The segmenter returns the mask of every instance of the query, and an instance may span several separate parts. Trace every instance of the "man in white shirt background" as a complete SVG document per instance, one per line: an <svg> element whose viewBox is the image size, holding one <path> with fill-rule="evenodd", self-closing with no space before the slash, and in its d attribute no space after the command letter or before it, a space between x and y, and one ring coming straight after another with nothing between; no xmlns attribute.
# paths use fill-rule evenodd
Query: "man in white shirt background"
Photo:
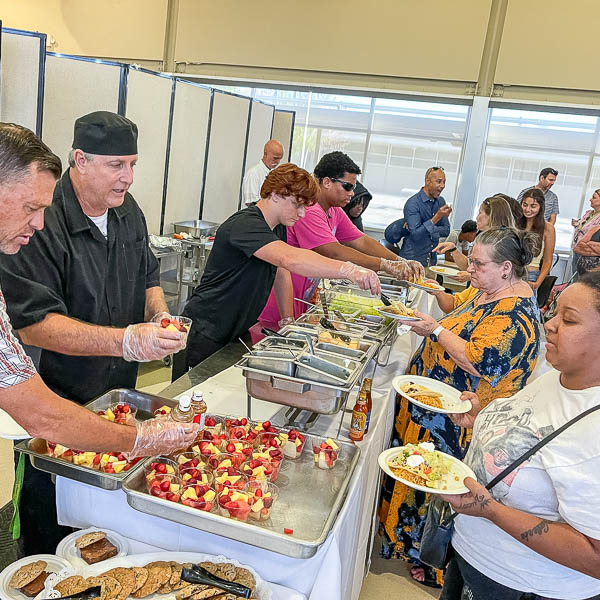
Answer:
<svg viewBox="0 0 600 600"><path fill-rule="evenodd" d="M284 149L281 143L271 138L265 145L262 159L255 166L248 170L244 178L242 186L242 196L244 205L247 206L260 200L260 192L263 182L270 171L278 166L282 159L284 154Z"/></svg>

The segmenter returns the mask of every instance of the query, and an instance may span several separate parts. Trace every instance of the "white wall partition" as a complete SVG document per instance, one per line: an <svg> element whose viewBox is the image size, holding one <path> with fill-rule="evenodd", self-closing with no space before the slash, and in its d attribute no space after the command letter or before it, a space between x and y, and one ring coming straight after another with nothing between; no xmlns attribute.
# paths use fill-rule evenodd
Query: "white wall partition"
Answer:
<svg viewBox="0 0 600 600"><path fill-rule="evenodd" d="M295 111L275 110L273 123L272 138L281 142L284 146L284 158L289 162L291 158L294 125L295 119Z"/></svg>
<svg viewBox="0 0 600 600"><path fill-rule="evenodd" d="M2 29L1 50L2 67L0 71L0 121L5 122L10 122L22 125L35 132L39 132L38 114L41 110L42 97L40 87L44 80L40 76L40 71L43 67L43 59L45 55L45 35L8 29Z"/></svg>
<svg viewBox="0 0 600 600"><path fill-rule="evenodd" d="M149 233L160 234L166 156L173 82L172 78L131 68L128 73L126 115L138 126L138 161L134 175L134 182L130 190L145 215Z"/></svg>
<svg viewBox="0 0 600 600"><path fill-rule="evenodd" d="M82 60L48 53L46 60L43 128L41 137L61 159L66 168L68 154L72 144L74 122L79 117L97 110L118 111L120 81L122 66L116 63L100 63L93 60Z"/></svg>
<svg viewBox="0 0 600 600"><path fill-rule="evenodd" d="M210 88L177 79L170 146L166 203L163 229L163 233L171 233L175 222L199 218L199 213L204 173L206 146L210 116L211 100L211 92Z"/></svg>
<svg viewBox="0 0 600 600"><path fill-rule="evenodd" d="M248 121L249 104L251 99L228 94L215 90L214 94L205 183L203 191L202 218L209 221L222 222L238 209L241 182Z"/></svg>
<svg viewBox="0 0 600 600"><path fill-rule="evenodd" d="M250 115L250 122L248 130L248 134L244 172L245 173L256 164L262 157L265 143L270 139L273 125L274 111L274 106L253 100ZM284 146L288 146L284 141Z"/></svg>

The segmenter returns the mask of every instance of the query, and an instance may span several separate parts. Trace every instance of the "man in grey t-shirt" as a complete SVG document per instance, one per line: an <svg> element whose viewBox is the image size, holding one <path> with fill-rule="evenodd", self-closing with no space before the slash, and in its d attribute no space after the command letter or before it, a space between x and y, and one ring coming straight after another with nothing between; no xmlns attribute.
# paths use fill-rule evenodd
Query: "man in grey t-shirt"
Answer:
<svg viewBox="0 0 600 600"><path fill-rule="evenodd" d="M524 188L519 194L517 199L520 203L525 192L533 187L540 189L544 195L545 201L545 220L555 225L557 216L559 213L559 207L558 196L550 189L554 184L558 175L558 171L552 168L545 168L540 171L538 185Z"/></svg>

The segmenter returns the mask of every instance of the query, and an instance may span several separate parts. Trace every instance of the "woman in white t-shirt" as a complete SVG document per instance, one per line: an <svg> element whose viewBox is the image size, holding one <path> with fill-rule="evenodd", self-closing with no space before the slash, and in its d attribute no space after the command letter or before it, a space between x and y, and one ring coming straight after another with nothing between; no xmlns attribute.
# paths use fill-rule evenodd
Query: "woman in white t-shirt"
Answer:
<svg viewBox="0 0 600 600"><path fill-rule="evenodd" d="M484 485L548 434L584 411L600 403L600 271L592 271L561 293L555 317L547 323L546 357L554 369L535 380L510 399L497 399L480 411L476 394L464 393L462 397L473 401L474 409L465 415L452 415L453 422L462 427L473 427L473 440L465 460L475 472L478 481L468 478L464 482L471 491L463 496L443 496L459 514L451 543L456 553L447 570L442 600L533 600L548 599L571 600L600 599L600 411L592 413L562 433L488 493Z"/></svg>

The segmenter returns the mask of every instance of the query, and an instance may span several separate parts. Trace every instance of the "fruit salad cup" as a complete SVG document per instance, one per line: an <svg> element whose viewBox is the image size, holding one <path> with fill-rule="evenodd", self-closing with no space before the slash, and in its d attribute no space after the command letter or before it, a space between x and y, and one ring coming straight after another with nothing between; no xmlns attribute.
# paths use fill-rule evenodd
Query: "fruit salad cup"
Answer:
<svg viewBox="0 0 600 600"><path fill-rule="evenodd" d="M212 415L205 415L205 426L204 431L209 433L213 436L218 436L225 433L225 426L223 418L218 416Z"/></svg>
<svg viewBox="0 0 600 600"><path fill-rule="evenodd" d="M195 484L212 486L214 479L213 473L211 471L197 468L186 468L184 469L180 469L180 477L184 485L188 485Z"/></svg>
<svg viewBox="0 0 600 600"><path fill-rule="evenodd" d="M220 453L216 455L211 455L208 459L208 467L214 471L232 467L236 469L240 467L247 459L245 455L241 453Z"/></svg>
<svg viewBox="0 0 600 600"><path fill-rule="evenodd" d="M259 421L253 426L252 430L258 434L265 433L278 433L280 430L272 425L271 421Z"/></svg>
<svg viewBox="0 0 600 600"><path fill-rule="evenodd" d="M213 509L216 503L216 497L217 495L214 489L213 489L207 485L192 484L183 486L181 496L181 503L187 506L207 512L212 512Z"/></svg>
<svg viewBox="0 0 600 600"><path fill-rule="evenodd" d="M267 520L270 516L273 505L277 498L279 490L274 484L270 483L263 484L263 482L257 481L249 481L245 490L249 497L248 501L250 508L249 519L261 521Z"/></svg>
<svg viewBox="0 0 600 600"><path fill-rule="evenodd" d="M155 478L150 481L147 480L148 488L148 492L153 496L168 500L174 502L180 502L182 484L178 475L165 475L160 478Z"/></svg>
<svg viewBox="0 0 600 600"><path fill-rule="evenodd" d="M292 429L288 432L280 432L279 438L283 451L284 457L293 460L298 458L301 456L306 440L305 436L295 429Z"/></svg>
<svg viewBox="0 0 600 600"><path fill-rule="evenodd" d="M222 516L227 517L244 522L248 520L251 508L248 502L250 495L243 491L234 490L229 488L224 488L218 497L218 504L219 512Z"/></svg>
<svg viewBox="0 0 600 600"><path fill-rule="evenodd" d="M188 473L188 475L197 479L200 472L207 470L206 464L201 456L199 457L193 452L186 452L176 456L175 461L177 462L179 474L183 476L184 471Z"/></svg>
<svg viewBox="0 0 600 600"><path fill-rule="evenodd" d="M244 441L246 440L249 432L254 425L247 417L240 417L226 416L224 422L228 439L234 439Z"/></svg>
<svg viewBox="0 0 600 600"><path fill-rule="evenodd" d="M246 462L242 465L241 470L248 478L250 482L254 480L272 482L276 481L281 461L277 460L271 460L264 458L254 458Z"/></svg>
<svg viewBox="0 0 600 600"><path fill-rule="evenodd" d="M155 410L154 411L153 415L160 417L167 417L170 415L171 411L172 410L170 406L164 405Z"/></svg>
<svg viewBox="0 0 600 600"><path fill-rule="evenodd" d="M238 470L231 467L230 468L218 470L213 473L214 479L214 488L218 493L222 492L225 487L239 491L244 489L248 481L248 477Z"/></svg>
<svg viewBox="0 0 600 600"><path fill-rule="evenodd" d="M330 438L326 439L317 439L313 447L315 467L326 470L332 469L340 455L341 449L337 443Z"/></svg>
<svg viewBox="0 0 600 600"><path fill-rule="evenodd" d="M237 468L244 462L251 457L253 449L253 444L247 441L229 440L224 440L221 444L222 451L231 455L233 466Z"/></svg>
<svg viewBox="0 0 600 600"><path fill-rule="evenodd" d="M143 468L147 483L149 484L156 479L159 481L166 477L179 477L179 465L171 459L161 456L152 459L145 464Z"/></svg>
<svg viewBox="0 0 600 600"><path fill-rule="evenodd" d="M191 327L192 319L182 316L172 316L170 319L166 318L161 319L160 324L161 327L170 331L179 331L187 334Z"/></svg>
<svg viewBox="0 0 600 600"><path fill-rule="evenodd" d="M116 474L130 470L142 457L128 461L123 454L114 452L110 453L96 454L93 460L93 468L97 468L102 471L109 474ZM74 462L81 457L74 456Z"/></svg>
<svg viewBox="0 0 600 600"><path fill-rule="evenodd" d="M97 411L97 414L110 421L120 424L129 424L133 422L137 413L137 408L135 405L127 403L115 403L105 410Z"/></svg>
<svg viewBox="0 0 600 600"><path fill-rule="evenodd" d="M202 463L207 464L210 457L221 453L222 452L220 448L221 442L218 440L201 440L191 446L189 451L199 458Z"/></svg>

